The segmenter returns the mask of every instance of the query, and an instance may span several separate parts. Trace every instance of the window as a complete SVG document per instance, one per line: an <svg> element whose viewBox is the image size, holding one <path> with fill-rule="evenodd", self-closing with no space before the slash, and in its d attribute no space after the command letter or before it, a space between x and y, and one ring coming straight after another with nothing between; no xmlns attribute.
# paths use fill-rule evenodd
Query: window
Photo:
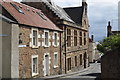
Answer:
<svg viewBox="0 0 120 80"><path fill-rule="evenodd" d="M31 37L32 39L32 47L34 48L38 48L38 46L41 46L37 44L39 43L38 40L38 29L33 28L32 31Z"/></svg>
<svg viewBox="0 0 120 80"><path fill-rule="evenodd" d="M18 9L20 8L15 5L16 4L10 3L18 12L24 14L24 12L20 9Z"/></svg>
<svg viewBox="0 0 120 80"><path fill-rule="evenodd" d="M77 56L75 56L75 66L77 66Z"/></svg>
<svg viewBox="0 0 120 80"><path fill-rule="evenodd" d="M44 14L40 12L36 12L42 19L46 20L48 19L46 19Z"/></svg>
<svg viewBox="0 0 120 80"><path fill-rule="evenodd" d="M38 55L33 55L32 58L32 76L38 75Z"/></svg>
<svg viewBox="0 0 120 80"><path fill-rule="evenodd" d="M82 45L82 32L80 30L79 37L79 45Z"/></svg>
<svg viewBox="0 0 120 80"><path fill-rule="evenodd" d="M84 20L84 24L86 25L86 20Z"/></svg>
<svg viewBox="0 0 120 80"><path fill-rule="evenodd" d="M54 68L58 67L58 53L56 51L54 54Z"/></svg>
<svg viewBox="0 0 120 80"><path fill-rule="evenodd" d="M33 45L36 46L37 46L37 31L35 30L33 30Z"/></svg>
<svg viewBox="0 0 120 80"><path fill-rule="evenodd" d="M69 58L67 59L68 67L68 71L71 70L71 58Z"/></svg>
<svg viewBox="0 0 120 80"><path fill-rule="evenodd" d="M49 45L49 31L45 31L45 46L48 47Z"/></svg>
<svg viewBox="0 0 120 80"><path fill-rule="evenodd" d="M77 30L74 30L74 46L77 46Z"/></svg>
<svg viewBox="0 0 120 80"><path fill-rule="evenodd" d="M82 54L80 54L80 65L82 65Z"/></svg>
<svg viewBox="0 0 120 80"><path fill-rule="evenodd" d="M86 45L86 33L84 33L84 45Z"/></svg>
<svg viewBox="0 0 120 80"><path fill-rule="evenodd" d="M67 46L70 47L71 45L71 30L69 29L67 29Z"/></svg>
<svg viewBox="0 0 120 80"><path fill-rule="evenodd" d="M54 31L54 46L57 46L57 36L58 36L56 31L55 33Z"/></svg>

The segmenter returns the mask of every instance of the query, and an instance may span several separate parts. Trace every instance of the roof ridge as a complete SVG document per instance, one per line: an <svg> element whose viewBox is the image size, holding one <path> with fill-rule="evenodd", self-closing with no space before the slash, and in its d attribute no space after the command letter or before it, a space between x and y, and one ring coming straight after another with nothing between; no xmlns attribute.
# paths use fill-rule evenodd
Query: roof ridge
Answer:
<svg viewBox="0 0 120 80"><path fill-rule="evenodd" d="M63 7L66 8L82 8L82 6L76 6L74 7Z"/></svg>
<svg viewBox="0 0 120 80"><path fill-rule="evenodd" d="M31 6L29 6L20 2L19 4L27 7L31 8L35 10L36 10L43 12L39 9L35 8ZM18 3L17 1L16 3Z"/></svg>

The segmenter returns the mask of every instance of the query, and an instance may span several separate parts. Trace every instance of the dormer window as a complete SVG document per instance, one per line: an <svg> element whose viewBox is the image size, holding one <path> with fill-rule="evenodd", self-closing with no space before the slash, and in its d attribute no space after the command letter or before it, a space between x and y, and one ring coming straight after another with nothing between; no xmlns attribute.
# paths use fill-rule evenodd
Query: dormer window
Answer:
<svg viewBox="0 0 120 80"><path fill-rule="evenodd" d="M32 10L33 13L35 13L35 10Z"/></svg>
<svg viewBox="0 0 120 80"><path fill-rule="evenodd" d="M44 15L44 14L40 12L36 12L42 19L47 20Z"/></svg>
<svg viewBox="0 0 120 80"><path fill-rule="evenodd" d="M19 7L22 8L21 4Z"/></svg>
<svg viewBox="0 0 120 80"><path fill-rule="evenodd" d="M24 13L20 8L15 5L16 4L11 3L12 6L20 13L24 14Z"/></svg>
<svg viewBox="0 0 120 80"><path fill-rule="evenodd" d="M29 11L30 11L28 7L26 10Z"/></svg>

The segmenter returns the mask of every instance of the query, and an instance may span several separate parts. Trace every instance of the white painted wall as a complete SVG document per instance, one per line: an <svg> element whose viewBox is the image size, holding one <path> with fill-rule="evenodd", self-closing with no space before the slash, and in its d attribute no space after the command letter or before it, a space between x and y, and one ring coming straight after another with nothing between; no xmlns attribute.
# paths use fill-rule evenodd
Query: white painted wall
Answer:
<svg viewBox="0 0 120 80"><path fill-rule="evenodd" d="M2 31L2 21L0 19L0 78L2 78L2 35L1 37Z"/></svg>
<svg viewBox="0 0 120 80"><path fill-rule="evenodd" d="M11 78L19 78L19 47L18 49L19 43L19 26L15 24L12 24L12 36L11 40L12 38L11 42L12 46L11 51Z"/></svg>
<svg viewBox="0 0 120 80"><path fill-rule="evenodd" d="M96 47L96 44L92 42L90 42L89 45L89 62L93 62L94 59L95 61L96 49L95 51Z"/></svg>

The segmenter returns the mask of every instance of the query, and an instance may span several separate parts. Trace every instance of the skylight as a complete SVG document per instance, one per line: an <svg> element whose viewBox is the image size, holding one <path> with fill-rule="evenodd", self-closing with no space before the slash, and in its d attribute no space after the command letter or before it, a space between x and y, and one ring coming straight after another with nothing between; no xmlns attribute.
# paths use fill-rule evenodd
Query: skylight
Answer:
<svg viewBox="0 0 120 80"><path fill-rule="evenodd" d="M39 13L41 12L36 12L42 19L47 20L44 15L45 14Z"/></svg>
<svg viewBox="0 0 120 80"><path fill-rule="evenodd" d="M19 10L19 6L18 8L15 4L11 3L12 6L20 13L24 14L24 13L20 8Z"/></svg>

